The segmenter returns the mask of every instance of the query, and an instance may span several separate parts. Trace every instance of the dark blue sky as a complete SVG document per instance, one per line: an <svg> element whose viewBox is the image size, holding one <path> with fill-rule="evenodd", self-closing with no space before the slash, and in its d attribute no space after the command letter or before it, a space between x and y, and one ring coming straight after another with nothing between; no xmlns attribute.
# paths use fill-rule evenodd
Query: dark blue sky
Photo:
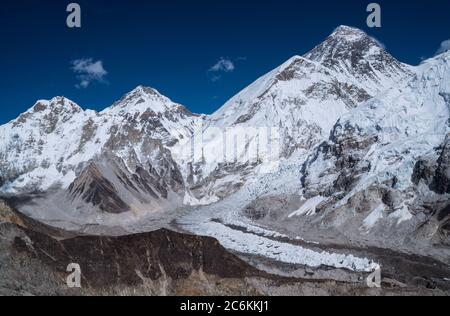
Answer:
<svg viewBox="0 0 450 316"><path fill-rule="evenodd" d="M59 95L66 96L86 108L103 109L140 84L153 87L177 102L184 104L193 112L211 113L242 88L294 55L304 54L318 44L340 24L360 27L385 44L389 52L402 61L416 65L423 58L432 56L442 41L450 39L450 0L395 0L381 1L343 0L339 1L323 0L308 1L290 0L169 0L160 1L128 0L77 0L82 9L82 29L69 29L66 25L66 5L73 1L55 0L7 0L0 5L0 70L0 106L1 110L0 123L5 123L30 107L38 99L47 99ZM71 68L71 61L91 57L93 62L101 60L107 73L103 82L92 82L88 88L77 88L78 80ZM382 29L369 29L365 24L367 14L365 10L369 2L379 2L382 7ZM234 71L223 73L219 80L213 80L216 75L208 71L222 56L234 62Z"/></svg>

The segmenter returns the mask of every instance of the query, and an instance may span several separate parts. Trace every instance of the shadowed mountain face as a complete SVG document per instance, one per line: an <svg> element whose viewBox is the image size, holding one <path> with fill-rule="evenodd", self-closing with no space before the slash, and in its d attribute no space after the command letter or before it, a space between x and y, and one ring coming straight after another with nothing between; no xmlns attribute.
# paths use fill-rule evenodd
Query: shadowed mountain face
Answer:
<svg viewBox="0 0 450 316"><path fill-rule="evenodd" d="M133 162L134 167L131 171L124 160L112 154L106 154L99 158L92 161L69 187L65 192L70 199L72 204L77 205L90 204L100 212L111 213L124 213L130 211L137 213L161 210L165 207L176 207L177 202L180 206L184 187L182 176L177 166L166 149L160 145L152 148L151 156L159 158L142 163L137 161Z"/></svg>
<svg viewBox="0 0 450 316"><path fill-rule="evenodd" d="M88 203L91 203L98 206L100 210L113 213L116 212L125 212L129 210L129 208L118 195L118 193L111 182L103 177L100 170L92 163L73 184L68 189L72 198L75 199L79 196L83 200Z"/></svg>

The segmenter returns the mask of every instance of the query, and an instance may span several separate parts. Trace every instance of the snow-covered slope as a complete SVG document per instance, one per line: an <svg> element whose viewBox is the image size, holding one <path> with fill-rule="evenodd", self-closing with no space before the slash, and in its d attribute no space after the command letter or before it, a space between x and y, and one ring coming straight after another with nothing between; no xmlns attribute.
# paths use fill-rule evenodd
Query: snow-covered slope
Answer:
<svg viewBox="0 0 450 316"><path fill-rule="evenodd" d="M340 26L322 43L304 56L294 56L279 67L261 78L238 94L229 101L211 117L211 121L214 126L223 126L227 127L238 124L245 124L251 126L279 126L294 129L300 119L309 122L313 122L327 131L334 125L336 117L383 91L412 76L412 67L401 63L387 53L379 43L360 30L344 26Z"/></svg>
<svg viewBox="0 0 450 316"><path fill-rule="evenodd" d="M414 67L403 64L387 53L379 43L358 29L342 26L336 29L324 42L303 56L295 56L277 68L262 77L228 101L225 105L204 122L204 129L199 131L203 138L202 144L194 147L197 152L197 164L187 173L194 180L192 195L199 199L217 200L212 191L232 192L237 188L236 183L243 184L248 177L243 177L243 173L255 174L261 162L272 162L290 158L294 155L298 159L328 137L336 121L343 115L373 97L378 95L387 89L407 81L413 76ZM248 153L257 146L259 159ZM240 137L240 144L233 146L233 137ZM222 136L227 144L224 153ZM220 168L220 181L216 184L211 182L217 181ZM267 135L276 135L275 140L270 139ZM190 142L186 151L190 153Z"/></svg>
<svg viewBox="0 0 450 316"><path fill-rule="evenodd" d="M91 158L99 151L99 147L93 144L105 141L101 135L98 139L92 139L89 126L93 126L99 115L92 111L84 111L76 104L66 98L58 97L48 101L39 101L29 110L13 121L0 127L0 167L1 171L0 182L1 192L17 193L22 190L30 192L48 189L54 185L68 186L75 177L76 170L82 162Z"/></svg>

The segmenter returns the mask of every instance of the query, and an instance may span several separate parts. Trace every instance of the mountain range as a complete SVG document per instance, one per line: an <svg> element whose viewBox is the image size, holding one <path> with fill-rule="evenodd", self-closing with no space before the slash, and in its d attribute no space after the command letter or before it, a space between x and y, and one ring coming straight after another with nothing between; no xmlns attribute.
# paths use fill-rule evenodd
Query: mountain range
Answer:
<svg viewBox="0 0 450 316"><path fill-rule="evenodd" d="M258 255L282 262L317 266L324 265L358 271L370 271L375 265L365 252L354 258L318 251L305 255L305 248L334 245L333 251L344 245L346 249L374 247L430 257L450 265L450 51L437 55L416 66L407 65L392 57L379 42L358 29L341 25L322 43L303 56L295 56L256 81L232 98L213 115L197 115L151 88L140 86L101 112L86 110L64 97L39 101L16 119L0 127L0 195L26 215L57 227L98 234L121 234L141 232L172 225L194 234L215 237L227 248L240 253ZM267 139L271 145L263 147Z"/></svg>

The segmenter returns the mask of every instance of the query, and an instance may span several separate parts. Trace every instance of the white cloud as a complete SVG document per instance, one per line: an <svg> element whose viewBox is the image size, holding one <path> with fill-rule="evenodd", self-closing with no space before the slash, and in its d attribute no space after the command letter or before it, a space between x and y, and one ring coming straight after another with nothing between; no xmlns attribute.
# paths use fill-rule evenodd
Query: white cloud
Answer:
<svg viewBox="0 0 450 316"><path fill-rule="evenodd" d="M85 88L89 87L92 82L96 82L105 83L105 78L108 73L104 68L102 60L95 61L91 58L87 58L85 59L81 59L75 60L71 62L72 71L77 74L77 78L81 81L75 86L78 88Z"/></svg>
<svg viewBox="0 0 450 316"><path fill-rule="evenodd" d="M436 54L440 54L446 51L450 50L450 40L446 40L441 43L441 45Z"/></svg>
<svg viewBox="0 0 450 316"><path fill-rule="evenodd" d="M214 75L210 77L210 79L212 82L216 82L220 80L221 79L221 75Z"/></svg>
<svg viewBox="0 0 450 316"><path fill-rule="evenodd" d="M247 57L238 57L233 60L228 58L221 57L218 61L216 61L218 62L208 69L208 74L209 78L212 82L216 82L220 80L221 79L223 74L228 73L232 73L236 68L236 64L240 62L243 62L247 60Z"/></svg>
<svg viewBox="0 0 450 316"><path fill-rule="evenodd" d="M210 68L210 71L213 72L232 72L235 70L235 66L233 62L229 59L221 57L217 63Z"/></svg>

